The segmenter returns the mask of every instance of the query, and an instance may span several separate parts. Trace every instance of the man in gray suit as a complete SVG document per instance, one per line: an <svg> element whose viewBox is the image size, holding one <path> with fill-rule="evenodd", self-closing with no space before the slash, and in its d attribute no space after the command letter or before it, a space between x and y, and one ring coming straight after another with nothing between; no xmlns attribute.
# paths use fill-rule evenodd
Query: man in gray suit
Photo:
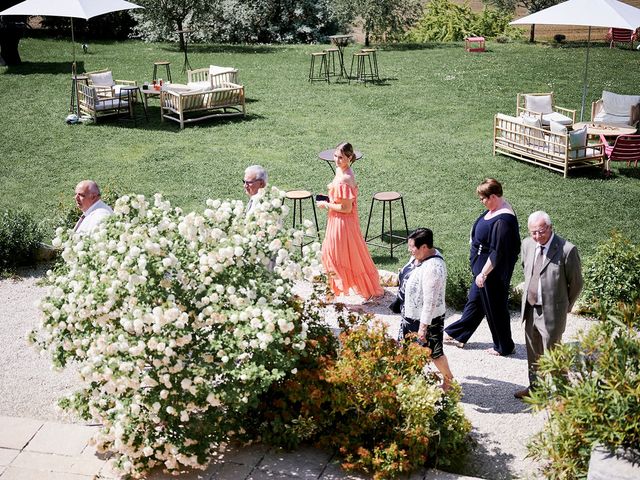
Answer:
<svg viewBox="0 0 640 480"><path fill-rule="evenodd" d="M520 399L528 395L530 388L535 385L538 358L545 352L560 342L566 325L567 314L572 308L582 288L583 283L580 258L576 246L554 234L549 214L537 210L528 217L528 227L530 236L523 240L521 247L521 255L525 277L524 289L522 299L522 319L525 325L525 334L529 375L529 387L515 392L514 396Z"/></svg>

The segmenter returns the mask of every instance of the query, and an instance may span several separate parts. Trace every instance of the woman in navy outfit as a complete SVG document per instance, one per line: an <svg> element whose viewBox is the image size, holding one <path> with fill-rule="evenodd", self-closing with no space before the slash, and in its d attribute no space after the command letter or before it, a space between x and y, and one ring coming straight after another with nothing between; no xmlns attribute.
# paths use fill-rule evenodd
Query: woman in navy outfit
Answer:
<svg viewBox="0 0 640 480"><path fill-rule="evenodd" d="M476 330L482 320L486 315L493 339L493 347L487 350L488 354L505 356L514 353L515 347L511 334L508 298L511 278L520 248L520 238L517 218L510 204L502 198L503 192L501 184L493 178L487 178L477 187L476 191L486 209L474 223L471 234L470 264L474 277L461 318L447 327L445 340L462 348Z"/></svg>

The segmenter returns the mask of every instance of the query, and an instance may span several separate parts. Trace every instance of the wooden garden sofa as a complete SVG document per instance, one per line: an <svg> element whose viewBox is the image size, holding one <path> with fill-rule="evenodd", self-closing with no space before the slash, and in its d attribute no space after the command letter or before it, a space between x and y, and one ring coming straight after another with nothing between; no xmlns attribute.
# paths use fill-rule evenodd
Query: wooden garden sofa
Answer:
<svg viewBox="0 0 640 480"><path fill-rule="evenodd" d="M586 131L585 135L585 145L572 147L570 143L570 137L568 133L560 134L525 124L522 117L515 117L499 113L494 116L494 127L493 150L494 155L499 153L553 170L562 173L565 178L571 170L590 167L605 168L604 144L586 145Z"/></svg>
<svg viewBox="0 0 640 480"><path fill-rule="evenodd" d="M224 83L222 87L216 88L194 89L184 85L180 86L173 84L167 89L161 92L160 100L161 108L161 121L168 119L179 123L182 130L186 124L216 117L222 117L241 116L245 115L245 95L243 86L232 83Z"/></svg>

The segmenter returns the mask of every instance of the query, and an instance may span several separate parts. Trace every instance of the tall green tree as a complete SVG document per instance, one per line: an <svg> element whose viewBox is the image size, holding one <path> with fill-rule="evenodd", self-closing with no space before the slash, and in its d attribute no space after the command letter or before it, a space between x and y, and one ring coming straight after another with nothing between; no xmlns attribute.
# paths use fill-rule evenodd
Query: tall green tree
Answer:
<svg viewBox="0 0 640 480"><path fill-rule="evenodd" d="M330 33L335 33L336 27L328 5L333 0L163 0L157 4L154 0L141 0L138 3L148 8L131 12L137 20L138 24L135 28L135 34L145 40L158 41L176 37L175 31L187 28L191 30L190 39L194 41L222 42L227 43L272 43L319 42ZM179 45L184 46L184 40L181 36Z"/></svg>
<svg viewBox="0 0 640 480"><path fill-rule="evenodd" d="M498 8L510 11L515 11L516 7L521 6L525 8L528 13L532 14L555 5L565 0L482 0L486 3L494 5ZM530 28L530 32L529 43L535 43L535 24L532 24Z"/></svg>
<svg viewBox="0 0 640 480"><path fill-rule="evenodd" d="M146 8L131 13L138 22L135 31L139 34L144 37L147 29L155 31L157 36L155 39L165 39L173 36L176 31L181 32L188 27L191 21L194 17L210 8L214 7L217 1L203 0L137 0L136 3ZM179 33L180 50L184 50L185 44L185 37L184 33Z"/></svg>
<svg viewBox="0 0 640 480"><path fill-rule="evenodd" d="M402 33L418 19L422 9L420 0L333 0L333 7L335 16L345 24L353 24L361 21L365 36L365 45L369 46L371 37L385 40L387 36Z"/></svg>

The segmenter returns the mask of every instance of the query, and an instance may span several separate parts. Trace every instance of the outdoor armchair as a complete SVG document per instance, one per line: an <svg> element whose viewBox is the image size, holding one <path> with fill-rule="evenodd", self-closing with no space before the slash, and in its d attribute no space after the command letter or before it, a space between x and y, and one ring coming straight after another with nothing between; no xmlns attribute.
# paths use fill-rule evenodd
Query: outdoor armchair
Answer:
<svg viewBox="0 0 640 480"><path fill-rule="evenodd" d="M98 96L107 98L110 97L119 97L121 87L126 86L137 86L137 81L121 80L114 80L112 71L108 70L87 72L89 86L95 87Z"/></svg>
<svg viewBox="0 0 640 480"><path fill-rule="evenodd" d="M602 98L593 103L591 117L593 123L618 124L636 126L640 118L640 95L622 95L607 91L603 91Z"/></svg>
<svg viewBox="0 0 640 480"><path fill-rule="evenodd" d="M78 92L80 113L91 117L97 123L99 117L115 115L124 112L131 115L131 107L125 96L121 98L113 97L103 97L99 95L96 87L78 83Z"/></svg>
<svg viewBox="0 0 640 480"><path fill-rule="evenodd" d="M614 161L624 161L629 167L633 161L636 168L640 157L640 135L621 135L616 137L614 145L609 145L604 135L600 136L601 141L605 146L605 154L607 157L609 162Z"/></svg>
<svg viewBox="0 0 640 480"><path fill-rule="evenodd" d="M517 93L517 116L526 115L534 116L539 118L542 126L545 127L549 126L551 121L565 125L573 125L575 122L576 111L554 105L554 99L553 92L548 93Z"/></svg>
<svg viewBox="0 0 640 480"><path fill-rule="evenodd" d="M614 48L613 47L615 43L628 43L631 49L633 49L633 43L637 38L637 30L633 30L621 28L610 28L605 38L610 42L610 48Z"/></svg>

